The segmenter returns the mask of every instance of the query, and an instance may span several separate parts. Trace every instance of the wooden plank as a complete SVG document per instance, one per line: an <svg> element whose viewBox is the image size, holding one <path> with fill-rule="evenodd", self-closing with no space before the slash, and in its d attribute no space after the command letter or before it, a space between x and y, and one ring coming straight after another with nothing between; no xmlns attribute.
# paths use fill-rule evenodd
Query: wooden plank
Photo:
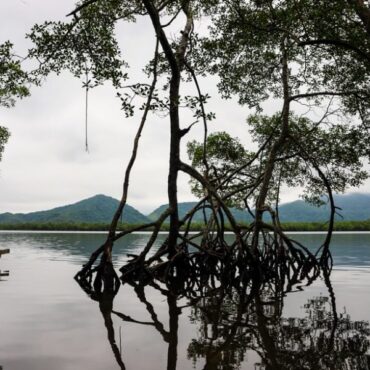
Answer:
<svg viewBox="0 0 370 370"><path fill-rule="evenodd" d="M4 250L0 250L0 259L3 254L7 254L10 253L10 249L2 249Z"/></svg>

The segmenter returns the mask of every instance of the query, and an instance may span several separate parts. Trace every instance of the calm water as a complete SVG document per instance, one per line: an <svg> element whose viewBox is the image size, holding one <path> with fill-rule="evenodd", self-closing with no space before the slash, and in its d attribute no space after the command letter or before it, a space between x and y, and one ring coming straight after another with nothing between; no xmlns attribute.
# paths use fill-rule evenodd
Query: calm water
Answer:
<svg viewBox="0 0 370 370"><path fill-rule="evenodd" d="M190 308L186 299L179 300L151 287L140 290L124 285L113 302L97 302L89 298L73 280L73 276L89 255L104 239L104 235L87 233L14 233L0 232L0 249L11 248L11 253L0 259L0 270L10 270L10 276L0 281L0 369L7 370L50 370L107 369L149 370L176 369L250 370L269 369L264 365L264 358L277 358L289 368L294 369L295 356L325 357L325 334L330 332L333 315L327 286L319 279L302 291L289 293L278 306L268 303L255 304L253 313L241 312L238 298L221 296L216 293L207 300L202 300ZM339 323L334 345L338 356L339 369L369 369L366 356L368 330L367 323L370 319L370 234L335 234L332 246L335 266L331 277ZM120 256L114 261L119 266L124 260L125 254L138 252L148 236L144 234L136 234L117 244L115 251ZM316 234L296 234L295 238L312 247L318 246L324 235ZM342 354L349 352L348 359L341 359Z"/></svg>

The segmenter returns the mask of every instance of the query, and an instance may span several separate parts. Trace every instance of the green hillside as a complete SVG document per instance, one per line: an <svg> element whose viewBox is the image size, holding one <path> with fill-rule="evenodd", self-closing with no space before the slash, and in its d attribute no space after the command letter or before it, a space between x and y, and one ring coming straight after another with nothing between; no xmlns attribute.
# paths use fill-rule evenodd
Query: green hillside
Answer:
<svg viewBox="0 0 370 370"><path fill-rule="evenodd" d="M103 195L97 195L73 204L60 207L49 210L35 212L23 214L23 213L14 214L10 213L6 213L0 214L0 224L6 224L29 223L58 223L67 222L72 223L76 222L91 223L110 223L113 215L119 203L117 199ZM126 205L123 216L122 221L129 224L136 224L145 223L149 221L147 217L142 214L134 208L128 205Z"/></svg>
<svg viewBox="0 0 370 370"><path fill-rule="evenodd" d="M329 214L329 207L326 205L319 207L312 206L302 200L299 200L281 205L279 210L280 214L280 218L282 222L323 222L328 220ZM370 194L353 194L343 195L335 195L335 204L343 210L337 210L343 218L339 216L335 217L339 220L348 221L361 221L370 219ZM232 213L237 221L243 223L251 221L251 217L247 212L233 208ZM196 202L185 202L179 204L179 214L181 218L191 209L195 206ZM147 216L153 221L166 209L167 205L162 205ZM202 212L198 210L193 220L197 222L202 222L203 218ZM207 215L210 215L208 210ZM270 221L267 216L267 221Z"/></svg>
<svg viewBox="0 0 370 370"><path fill-rule="evenodd" d="M15 214L7 213L0 214L0 225L55 224L59 223L76 224L84 223L90 225L95 224L108 225L111 221L113 215L118 205L118 200L104 195L96 195L96 196L83 200L74 204L64 206L48 210L24 214L22 213ZM293 202L281 205L280 210L280 218L282 222L323 222L328 219L329 209L327 205L320 207L315 207L308 204L301 200L298 200ZM339 211L343 218L337 217L338 221L362 221L370 219L370 194L350 194L335 196L337 206L343 209ZM157 218L163 212L167 205L163 205L158 208L149 215L145 216L131 206L127 205L123 214L122 222L126 224L139 224L146 223ZM232 208L231 211L238 222L243 223L247 223L251 221L251 216L245 211ZM179 211L180 217L183 217L188 211L194 207L195 202L185 202L179 204ZM202 223L203 219L203 211L198 211L192 221L198 223ZM207 217L210 217L210 211L206 210Z"/></svg>
<svg viewBox="0 0 370 370"><path fill-rule="evenodd" d="M335 205L342 209L337 212L343 217L336 216L337 221L361 221L370 219L370 194L361 194L351 193L353 194L341 195L335 195ZM302 200L298 200L293 202L285 204L280 207L280 218L282 222L316 222L325 221L328 219L330 211L328 205L324 205L320 207L316 207L306 203Z"/></svg>

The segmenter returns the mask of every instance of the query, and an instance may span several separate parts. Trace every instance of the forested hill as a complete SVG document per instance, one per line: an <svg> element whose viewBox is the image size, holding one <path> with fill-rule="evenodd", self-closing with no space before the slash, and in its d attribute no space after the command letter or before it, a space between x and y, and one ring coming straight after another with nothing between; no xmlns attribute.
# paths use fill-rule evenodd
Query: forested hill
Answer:
<svg viewBox="0 0 370 370"><path fill-rule="evenodd" d="M64 206L48 210L24 214L18 213L19 214L6 213L0 214L0 224L55 223L85 223L92 224L96 223L109 224L118 205L118 200L104 195L97 195L92 197L78 202L74 204ZM298 200L293 202L281 205L280 210L280 217L282 222L319 222L327 220L329 212L328 206L316 207L310 205L301 200ZM337 217L338 220L351 221L370 220L370 194L349 194L347 195L335 195L336 205L343 209L340 212L344 219ZM149 215L145 216L134 208L127 205L121 222L128 224L137 224L146 223L157 218L164 210L167 206L163 205L158 208ZM251 222L251 216L245 211L232 208L232 212L238 222ZM185 202L179 204L180 217L182 217L197 203L193 202ZM200 222L203 220L203 213L200 211L194 215L193 221Z"/></svg>
<svg viewBox="0 0 370 370"><path fill-rule="evenodd" d="M280 205L280 218L282 222L316 222L325 221L328 219L329 211L329 207L326 205L320 207L316 207L306 203L302 200L298 200L293 202ZM341 195L335 195L335 200L338 207L343 208L339 212L343 218L337 216L337 220L349 221L366 220L370 220L370 194L356 194ZM232 212L237 221L242 222L247 222L251 220L251 216L247 212L236 209L232 209ZM179 212L181 218L197 203L193 202L185 202L179 204ZM153 220L163 212L168 205L162 205L147 216ZM202 212L197 212L192 220L197 221L202 221L203 217Z"/></svg>
<svg viewBox="0 0 370 370"><path fill-rule="evenodd" d="M336 217L338 220L351 221L370 220L370 194L354 194L340 195L334 195L336 207L342 208L338 212L342 217L338 216ZM281 221L286 222L301 221L299 222L314 221L324 221L328 219L329 211L329 206L325 205L320 207L316 207L308 204L301 200L299 200L292 202L280 206L280 215Z"/></svg>
<svg viewBox="0 0 370 370"><path fill-rule="evenodd" d="M24 214L20 213L17 214L7 213L0 214L0 224L31 223L52 223L67 222L71 223L75 222L90 223L110 223L113 215L119 203L117 199L103 195L97 195L73 204L60 207L48 210ZM148 218L132 207L126 204L122 220L124 223L135 224L139 224L148 222Z"/></svg>

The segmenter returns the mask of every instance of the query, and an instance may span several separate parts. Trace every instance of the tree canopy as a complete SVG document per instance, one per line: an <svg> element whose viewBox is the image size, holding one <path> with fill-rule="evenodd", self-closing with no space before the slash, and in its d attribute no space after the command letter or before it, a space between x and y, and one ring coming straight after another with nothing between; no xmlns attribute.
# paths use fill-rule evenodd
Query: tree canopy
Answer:
<svg viewBox="0 0 370 370"><path fill-rule="evenodd" d="M7 108L13 107L17 99L21 99L25 97L29 96L29 91L28 86L31 80L31 76L22 69L20 58L15 55L13 49L13 44L8 41L0 45L0 107ZM0 125L0 161L6 143L10 135L8 129Z"/></svg>
<svg viewBox="0 0 370 370"><path fill-rule="evenodd" d="M358 127L346 123L332 125L328 123L323 127L305 117L301 117L291 114L290 119L290 132L289 136L279 152L273 174L269 203L272 207L279 199L279 188L284 184L293 188L301 188L305 199L316 204L323 202L322 196L326 191L324 184L312 166L321 167L334 192L339 193L345 192L348 188L357 186L368 177L368 173L362 166L369 154L368 139ZM244 208L244 199L248 188L251 198L256 198L256 193L267 158L273 142L280 135L280 114L269 116L256 114L249 117L247 121L251 135L258 144L259 148L268 142L259 153L247 151L237 138L233 138L225 132L218 132L209 135L207 139L207 148L208 162L211 169L209 177L210 181L221 184L225 198L230 198L231 204ZM203 156L203 142L191 141L188 145L188 154L192 161L192 165L201 172L205 171L202 160ZM199 197L204 196L204 189L192 180L192 192ZM239 176L229 176L237 171ZM228 181L222 182L229 177Z"/></svg>

